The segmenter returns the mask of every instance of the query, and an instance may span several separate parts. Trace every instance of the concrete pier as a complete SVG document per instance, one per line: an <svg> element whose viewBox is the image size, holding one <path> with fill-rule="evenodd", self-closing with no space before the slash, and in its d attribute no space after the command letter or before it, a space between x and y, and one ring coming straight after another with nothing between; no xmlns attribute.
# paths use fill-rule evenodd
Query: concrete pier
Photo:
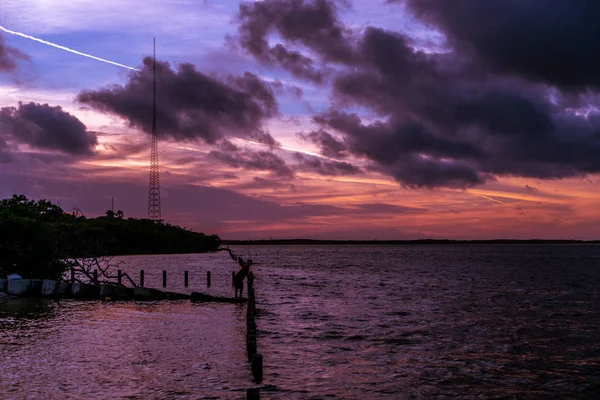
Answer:
<svg viewBox="0 0 600 400"><path fill-rule="evenodd" d="M166 298L169 300L188 300L192 297L190 295L173 292L166 292Z"/></svg>
<svg viewBox="0 0 600 400"><path fill-rule="evenodd" d="M92 285L77 282L72 284L71 289L71 294L76 298L100 298L100 286Z"/></svg>
<svg viewBox="0 0 600 400"><path fill-rule="evenodd" d="M63 298L71 296L72 290L72 284L69 282L60 281L57 288L56 295Z"/></svg>
<svg viewBox="0 0 600 400"><path fill-rule="evenodd" d="M11 295L18 296L38 296L41 294L42 282L44 282L40 279L36 280L30 279L17 279L15 280L8 280L7 289L7 293Z"/></svg>
<svg viewBox="0 0 600 400"><path fill-rule="evenodd" d="M134 291L133 289L122 286L107 284L101 284L100 287L100 297L103 299L109 298L113 300L121 300L132 299L134 296Z"/></svg>
<svg viewBox="0 0 600 400"><path fill-rule="evenodd" d="M162 300L166 299L166 293L162 291L155 289L139 287L135 287L133 293L134 291L134 300Z"/></svg>
<svg viewBox="0 0 600 400"><path fill-rule="evenodd" d="M43 296L48 296L53 297L57 295L59 281L45 279L42 283L41 294Z"/></svg>

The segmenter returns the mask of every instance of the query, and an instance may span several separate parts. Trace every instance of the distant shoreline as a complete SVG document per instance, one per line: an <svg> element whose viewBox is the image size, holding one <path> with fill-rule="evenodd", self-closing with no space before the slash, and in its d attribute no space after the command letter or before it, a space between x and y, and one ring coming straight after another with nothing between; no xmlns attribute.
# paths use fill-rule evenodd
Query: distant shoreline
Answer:
<svg viewBox="0 0 600 400"><path fill-rule="evenodd" d="M486 245L499 244L554 244L558 245L563 244L600 244L600 240L592 240L588 241L582 240L540 240L536 239L526 240L499 239L493 240L460 240L438 239L400 240L324 240L302 239L282 239L260 240L227 240L221 239L221 246L234 245L445 245L468 244L482 244Z"/></svg>

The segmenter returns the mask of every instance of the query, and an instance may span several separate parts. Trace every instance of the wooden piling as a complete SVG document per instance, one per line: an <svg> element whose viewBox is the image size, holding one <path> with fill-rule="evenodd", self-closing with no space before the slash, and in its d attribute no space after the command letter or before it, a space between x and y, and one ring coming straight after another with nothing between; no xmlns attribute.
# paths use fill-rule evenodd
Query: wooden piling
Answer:
<svg viewBox="0 0 600 400"><path fill-rule="evenodd" d="M254 320L254 318L249 318L247 321L247 330L248 334L255 334L256 332L256 324Z"/></svg>
<svg viewBox="0 0 600 400"><path fill-rule="evenodd" d="M260 400L260 389L258 388L248 388L246 392L246 399L249 400Z"/></svg>
<svg viewBox="0 0 600 400"><path fill-rule="evenodd" d="M253 283L254 279L254 276L252 272L249 272L249 273L247 277L248 284L247 282L248 288L248 298L247 313L250 317L251 314L253 319L253 315L255 312L255 296Z"/></svg>
<svg viewBox="0 0 600 400"><path fill-rule="evenodd" d="M187 287L188 287L189 283L188 275L188 271L184 271L184 286Z"/></svg>
<svg viewBox="0 0 600 400"><path fill-rule="evenodd" d="M263 364L262 355L260 354L255 354L252 359L251 364L251 366L252 374L256 383L260 383L262 381L263 377Z"/></svg>
<svg viewBox="0 0 600 400"><path fill-rule="evenodd" d="M163 288L166 288L167 282L167 271L165 270L163 270L163 280L162 284Z"/></svg>
<svg viewBox="0 0 600 400"><path fill-rule="evenodd" d="M119 269L117 272L117 276L118 284L121 285L122 283L122 270Z"/></svg>
<svg viewBox="0 0 600 400"><path fill-rule="evenodd" d="M246 314L247 329L246 340L248 360L250 363L254 383L260 383L263 379L263 358L261 354L257 352L257 342L256 337L257 329L255 319L256 308L255 303L254 276L253 272L249 272L247 276L247 281L248 289L247 293L248 299ZM246 396L247 399L260 399L260 390L257 388L247 389ZM235 286L235 272L232 272L232 285ZM235 260L241 263L243 260L239 257L235 257ZM250 259L247 264L251 264Z"/></svg>
<svg viewBox="0 0 600 400"><path fill-rule="evenodd" d="M70 270L71 274L71 284L75 283L75 271L73 267L72 266Z"/></svg>
<svg viewBox="0 0 600 400"><path fill-rule="evenodd" d="M211 285L211 275L210 271L207 271L207 287L210 287Z"/></svg>
<svg viewBox="0 0 600 400"><path fill-rule="evenodd" d="M144 270L140 270L140 281L139 285L140 287L144 287Z"/></svg>
<svg viewBox="0 0 600 400"><path fill-rule="evenodd" d="M252 361L252 359L257 352L257 348L256 335L247 335L246 341L247 343L247 351L248 361Z"/></svg>

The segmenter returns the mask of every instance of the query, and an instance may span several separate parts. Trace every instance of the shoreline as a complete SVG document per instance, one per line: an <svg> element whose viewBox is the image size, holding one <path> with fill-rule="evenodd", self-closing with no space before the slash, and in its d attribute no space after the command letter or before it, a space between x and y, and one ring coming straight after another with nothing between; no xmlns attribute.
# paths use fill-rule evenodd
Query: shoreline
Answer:
<svg viewBox="0 0 600 400"><path fill-rule="evenodd" d="M600 244L600 240L541 240L537 239L521 240L504 239L486 240L461 240L439 239L398 240L325 240L303 239L269 239L265 240L221 240L221 246L240 245L554 245L577 244Z"/></svg>

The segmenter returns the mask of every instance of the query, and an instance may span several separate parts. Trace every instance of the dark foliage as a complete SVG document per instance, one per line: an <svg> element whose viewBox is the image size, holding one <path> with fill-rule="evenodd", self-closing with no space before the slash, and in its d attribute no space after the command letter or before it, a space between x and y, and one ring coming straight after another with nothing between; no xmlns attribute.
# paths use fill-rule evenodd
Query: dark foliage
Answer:
<svg viewBox="0 0 600 400"><path fill-rule="evenodd" d="M17 273L25 278L50 278L59 276L66 267L66 263L62 261L64 254L61 250L60 241L61 226L64 216L61 208L45 200L36 201L30 201L24 196L16 195L11 198L0 201L0 269L7 273Z"/></svg>
<svg viewBox="0 0 600 400"><path fill-rule="evenodd" d="M68 259L115 255L187 253L217 251L221 242L217 235L209 236L165 223L146 219L123 219L123 211L107 212L106 216L95 218L87 218L78 213L65 213L60 207L46 200L32 201L21 195L14 195L11 199L0 200L0 270L6 273L17 273L25 278L58 278L69 265Z"/></svg>

